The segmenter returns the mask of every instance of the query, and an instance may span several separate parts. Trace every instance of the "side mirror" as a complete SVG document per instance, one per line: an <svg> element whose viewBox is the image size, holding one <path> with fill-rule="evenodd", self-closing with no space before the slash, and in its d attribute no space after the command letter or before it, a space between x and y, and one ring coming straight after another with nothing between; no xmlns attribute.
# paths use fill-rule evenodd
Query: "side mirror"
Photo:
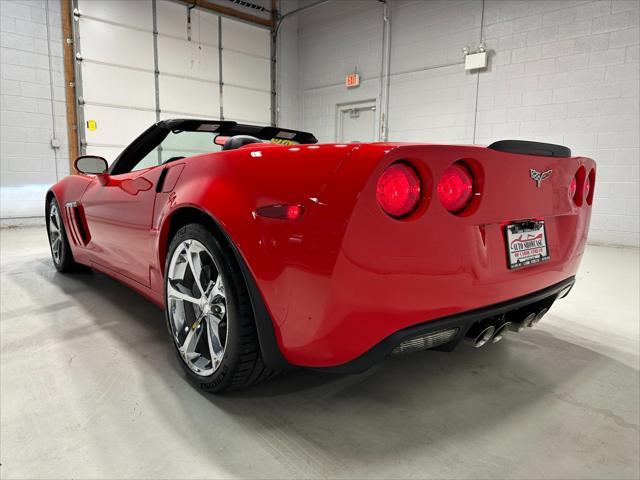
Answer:
<svg viewBox="0 0 640 480"><path fill-rule="evenodd" d="M85 155L77 158L74 163L75 169L79 172L85 174L89 174L98 175L105 174L108 168L107 161L103 157L91 155Z"/></svg>

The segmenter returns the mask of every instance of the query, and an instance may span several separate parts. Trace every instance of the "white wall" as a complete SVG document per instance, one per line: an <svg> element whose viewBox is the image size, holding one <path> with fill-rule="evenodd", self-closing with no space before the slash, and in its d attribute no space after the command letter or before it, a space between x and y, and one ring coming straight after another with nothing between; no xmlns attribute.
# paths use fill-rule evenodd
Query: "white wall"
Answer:
<svg viewBox="0 0 640 480"><path fill-rule="evenodd" d="M47 43L47 35L45 1L1 0L0 6L0 218L42 216L44 209L44 195L48 187L69 172L63 73L61 16L59 0L49 1L50 36L51 42ZM50 146L53 136L54 118L57 138L63 146L55 152ZM51 97L50 74L53 80L53 116ZM52 71L49 70L49 47L51 52Z"/></svg>
<svg viewBox="0 0 640 480"><path fill-rule="evenodd" d="M301 122L299 78L300 72L300 64L298 52L298 16L292 16L282 21L278 32L277 51L276 85L277 89L276 104L278 115L278 125L284 128L299 129ZM299 7L299 2L295 0L283 0L280 5L281 14L285 14Z"/></svg>
<svg viewBox="0 0 640 480"><path fill-rule="evenodd" d="M487 144L499 139L521 138L569 145L575 154L594 157L599 167L590 241L613 244L639 245L639 103L640 97L638 53L640 42L638 0L591 1L557 0L544 1L486 0L483 14L481 0L390 0L392 19L392 48L389 123L390 140L475 143ZM300 74L299 96L302 127L316 133L322 141L333 141L335 133L335 107L339 103L380 97L379 75L382 46L382 4L366 0L335 0L300 16L297 45ZM462 46L476 47L482 35L492 53L489 69L479 74L465 73L462 64ZM356 90L347 90L343 84L345 74L357 67L364 83Z"/></svg>

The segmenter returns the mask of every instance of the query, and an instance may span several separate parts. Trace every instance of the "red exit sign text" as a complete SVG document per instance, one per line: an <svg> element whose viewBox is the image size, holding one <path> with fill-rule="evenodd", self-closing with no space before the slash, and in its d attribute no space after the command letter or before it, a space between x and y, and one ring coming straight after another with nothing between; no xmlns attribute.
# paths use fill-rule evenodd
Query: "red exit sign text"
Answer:
<svg viewBox="0 0 640 480"><path fill-rule="evenodd" d="M346 78L345 83L347 88L355 87L359 86L360 82L360 78L359 74L355 73L351 73L346 75Z"/></svg>

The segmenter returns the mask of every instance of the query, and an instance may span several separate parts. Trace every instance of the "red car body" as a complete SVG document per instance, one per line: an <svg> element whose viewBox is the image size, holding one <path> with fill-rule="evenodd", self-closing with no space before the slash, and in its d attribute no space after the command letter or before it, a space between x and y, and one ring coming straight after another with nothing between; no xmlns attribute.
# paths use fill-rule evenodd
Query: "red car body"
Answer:
<svg viewBox="0 0 640 480"><path fill-rule="evenodd" d="M582 191L585 178L595 179L595 162L589 158L525 155L476 146L385 143L298 145L252 144L233 150L204 154L124 174L103 176L75 175L63 179L50 189L60 204L75 260L113 276L163 307L164 266L172 221L184 214L206 215L218 226L237 253L263 316L259 331L266 362L312 367L352 365L399 332L513 301L573 280L583 254L589 225L593 192ZM421 197L416 211L398 220L385 213L376 200L376 183L385 169L399 160L412 166L422 181ZM550 260L519 269L508 268L504 229L508 223L525 219L544 219ZM474 177L474 198L463 212L452 215L440 202L435 188L446 167L462 161ZM261 207L281 204L302 205L305 214L293 220L262 217L254 212ZM554 172L547 180L539 183L531 179L531 170ZM573 198L568 190L576 177L579 185Z"/></svg>

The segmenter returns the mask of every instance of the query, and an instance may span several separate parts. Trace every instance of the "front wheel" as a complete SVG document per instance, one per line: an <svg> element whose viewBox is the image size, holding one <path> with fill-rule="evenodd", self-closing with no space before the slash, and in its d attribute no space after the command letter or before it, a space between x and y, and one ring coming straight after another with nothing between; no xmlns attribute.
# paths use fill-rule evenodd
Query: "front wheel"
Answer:
<svg viewBox="0 0 640 480"><path fill-rule="evenodd" d="M52 197L49 203L46 220L47 220L47 230L53 262L56 269L60 272L68 272L80 270L83 268L80 264L76 263L74 259L65 229L58 203L55 197Z"/></svg>
<svg viewBox="0 0 640 480"><path fill-rule="evenodd" d="M165 267L165 311L170 337L181 363L189 378L203 389L213 392L242 388L272 376L275 372L264 365L261 354L250 300L242 274L229 249L222 247L209 230L200 224L189 224L179 230L171 241Z"/></svg>

